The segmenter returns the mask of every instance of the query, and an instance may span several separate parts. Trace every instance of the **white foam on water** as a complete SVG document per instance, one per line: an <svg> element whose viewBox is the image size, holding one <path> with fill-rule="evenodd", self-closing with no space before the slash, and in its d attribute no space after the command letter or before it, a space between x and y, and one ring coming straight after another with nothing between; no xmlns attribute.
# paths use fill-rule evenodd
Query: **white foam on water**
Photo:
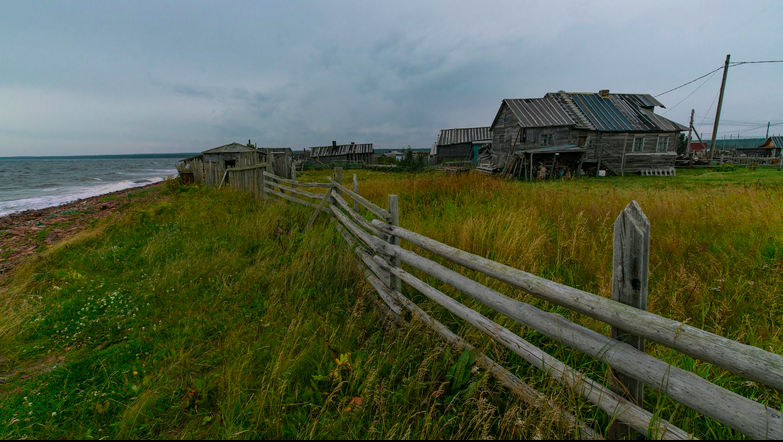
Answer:
<svg viewBox="0 0 783 442"><path fill-rule="evenodd" d="M163 181L165 177L156 176L158 177L149 177L143 180L135 180L140 182L135 182L132 180L128 180L107 184L88 187L72 187L67 189L67 193L54 194L37 197L6 201L0 201L0 216L4 216L9 214L27 210L40 209L61 205L81 199L96 196L130 188L139 187Z"/></svg>

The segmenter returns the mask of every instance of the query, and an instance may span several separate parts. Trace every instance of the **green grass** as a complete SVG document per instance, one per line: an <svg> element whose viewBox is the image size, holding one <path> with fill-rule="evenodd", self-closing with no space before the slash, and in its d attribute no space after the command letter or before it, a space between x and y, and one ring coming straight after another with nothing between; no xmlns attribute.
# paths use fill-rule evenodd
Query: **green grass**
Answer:
<svg viewBox="0 0 783 442"><path fill-rule="evenodd" d="M527 407L481 371L465 376L470 356L457 354L419 327L394 328L385 325L367 300L373 291L362 279L346 246L324 215L306 232L302 231L313 210L289 203L259 202L239 193L169 184L149 204L131 203L118 218L102 221L94 229L54 247L15 272L0 290L0 438L182 438L471 438L574 437L552 421L552 413ZM650 311L781 354L783 240L783 175L767 168L734 171L680 170L677 177L614 177L533 183L503 181L475 174L448 177L438 172L411 174L358 171L360 193L384 207L387 194L399 194L402 226L491 259L607 297L611 291L611 224L628 201L637 199L652 223ZM456 332L579 417L604 430L610 419L500 346L407 288L405 293ZM782 406L778 393L657 345L650 345L647 352L778 410ZM419 274L423 279L501 323L558 358L600 380L608 380L605 368L590 359L493 313L459 293ZM742 436L647 389L645 406L700 438L738 438ZM607 334L609 327L538 300L469 271L463 271L484 284ZM324 181L330 170L301 172L302 181Z"/></svg>
<svg viewBox="0 0 783 442"><path fill-rule="evenodd" d="M549 417L526 410L482 371L464 375L465 361L417 327L391 330L381 322L366 297L370 289L362 280L342 239L323 217L310 232L301 231L311 211L291 204L259 203L246 194L193 187L187 190L171 185L151 204L130 206L119 218L104 221L93 230L58 245L18 270L0 292L0 438L382 438L563 437L568 431L552 424Z"/></svg>

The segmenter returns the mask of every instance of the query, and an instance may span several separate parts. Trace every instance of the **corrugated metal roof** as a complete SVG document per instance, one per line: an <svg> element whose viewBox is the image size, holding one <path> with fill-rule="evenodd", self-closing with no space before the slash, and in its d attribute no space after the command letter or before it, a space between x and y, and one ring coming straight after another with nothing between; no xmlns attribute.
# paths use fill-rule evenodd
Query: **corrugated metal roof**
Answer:
<svg viewBox="0 0 783 442"><path fill-rule="evenodd" d="M555 98L549 97L536 99L505 99L504 103L508 105L522 127L570 126L577 124Z"/></svg>
<svg viewBox="0 0 783 442"><path fill-rule="evenodd" d="M639 95L623 94L614 94L609 98L618 109L631 123L635 130L656 131L680 131L687 130L687 128L660 115L656 114L651 110L641 107L637 104Z"/></svg>
<svg viewBox="0 0 783 442"><path fill-rule="evenodd" d="M612 95L620 97L638 107L656 107L666 108L663 104L649 94L610 94Z"/></svg>
<svg viewBox="0 0 783 442"><path fill-rule="evenodd" d="M491 127L475 127L473 128L457 128L441 130L437 141L437 145L440 146L467 143L471 143L475 141L486 141L492 139L492 134Z"/></svg>
<svg viewBox="0 0 783 442"><path fill-rule="evenodd" d="M333 146L327 146L311 147L311 157L322 157L355 154L361 154L374 153L373 143L369 143L367 144L348 144Z"/></svg>
<svg viewBox="0 0 783 442"><path fill-rule="evenodd" d="M595 93L567 93L579 109L587 118L593 127L600 131L631 131L636 130L631 123L616 106L611 99L603 98Z"/></svg>
<svg viewBox="0 0 783 442"><path fill-rule="evenodd" d="M251 147L238 143L232 143L211 149L202 152L202 154L230 153L252 152L257 150L253 147Z"/></svg>
<svg viewBox="0 0 783 442"><path fill-rule="evenodd" d="M773 143L776 148L783 148L783 136L774 136L769 138L773 141Z"/></svg>

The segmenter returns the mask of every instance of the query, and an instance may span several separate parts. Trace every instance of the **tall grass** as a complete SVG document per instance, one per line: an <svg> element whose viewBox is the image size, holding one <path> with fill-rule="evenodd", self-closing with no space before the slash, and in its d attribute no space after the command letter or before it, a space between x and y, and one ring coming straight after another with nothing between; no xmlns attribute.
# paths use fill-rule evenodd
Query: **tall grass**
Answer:
<svg viewBox="0 0 783 442"><path fill-rule="evenodd" d="M783 353L781 341L781 303L783 259L783 176L770 169L754 171L742 169L732 173L686 171L676 178L634 177L526 183L503 181L475 174L445 177L437 174L388 176L370 173L360 174L360 193L383 205L387 194L399 194L402 226L448 244L580 289L611 297L612 226L617 216L629 201L637 199L651 223L649 311L779 354ZM717 368L656 345L648 345L648 352L666 361L694 372L724 387L778 409L782 405L776 391L755 384ZM737 437L741 435L680 406L648 389L646 406L700 437ZM608 376L605 369L588 358L516 325L434 280L425 278L470 306L498 320L556 356L601 378ZM472 272L460 270L491 287L551 311L556 311L589 327L608 334L608 326L551 305ZM475 332L462 329L473 342L482 342L485 348L518 367L522 377L530 376L528 366ZM437 313L439 309L412 293L413 297ZM457 321L447 321L453 329L463 328ZM316 180L321 177L312 175L306 178Z"/></svg>
<svg viewBox="0 0 783 442"><path fill-rule="evenodd" d="M417 326L393 330L381 322L366 299L371 289L362 279L345 244L324 216L309 232L301 231L312 210L285 203L254 201L249 195L194 187L185 189L172 184L160 191L156 203L130 206L123 214L48 251L15 272L0 290L0 438L423 438L568 437L569 429L556 426L548 415L522 406L481 371L455 377L460 357Z"/></svg>
<svg viewBox="0 0 783 442"><path fill-rule="evenodd" d="M161 438L570 438L574 434L552 421L554 414L525 406L480 370L462 378L465 360L417 325L398 329L384 324L367 301L373 290L361 279L349 250L324 215L309 232L302 229L313 210L272 200L260 202L237 192L171 185L160 191L156 203L131 206L121 215L44 253L15 272L0 290L0 438ZM463 249L602 296L610 296L612 225L620 211L635 198L652 223L650 311L777 353L783 353L780 340L783 245L780 228L783 179L772 170L740 171L731 173L695 172L674 178L634 177L536 183L508 182L479 175L401 174L358 171L361 194L385 207L387 194L399 194L402 226ZM407 288L404 292L456 332L579 417L605 430L610 419L515 356ZM777 409L782 405L776 392L659 346L649 344L649 353ZM419 274L433 285L494 319L574 367L606 381L606 368L588 358L491 312L455 291ZM647 389L645 406L700 438L738 438L742 436ZM459 270L494 288L608 334L608 326L545 303L470 271ZM306 181L323 181L329 171L308 171L299 176Z"/></svg>

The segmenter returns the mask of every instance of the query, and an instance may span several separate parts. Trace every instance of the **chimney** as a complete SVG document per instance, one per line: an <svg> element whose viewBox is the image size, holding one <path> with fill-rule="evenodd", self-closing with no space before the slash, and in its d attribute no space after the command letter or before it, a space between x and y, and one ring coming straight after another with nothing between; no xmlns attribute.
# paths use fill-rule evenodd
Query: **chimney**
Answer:
<svg viewBox="0 0 783 442"><path fill-rule="evenodd" d="M249 139L247 145L248 147L252 147L254 145L250 142L252 141Z"/></svg>
<svg viewBox="0 0 783 442"><path fill-rule="evenodd" d="M608 98L610 93L610 90L606 89L607 90L600 90L599 92L599 96L603 98Z"/></svg>
<svg viewBox="0 0 783 442"><path fill-rule="evenodd" d="M336 141L332 141L332 147L335 148L336 148L337 144L336 146Z"/></svg>
<svg viewBox="0 0 783 442"><path fill-rule="evenodd" d="M354 142L350 142L351 146L352 145L356 144Z"/></svg>

